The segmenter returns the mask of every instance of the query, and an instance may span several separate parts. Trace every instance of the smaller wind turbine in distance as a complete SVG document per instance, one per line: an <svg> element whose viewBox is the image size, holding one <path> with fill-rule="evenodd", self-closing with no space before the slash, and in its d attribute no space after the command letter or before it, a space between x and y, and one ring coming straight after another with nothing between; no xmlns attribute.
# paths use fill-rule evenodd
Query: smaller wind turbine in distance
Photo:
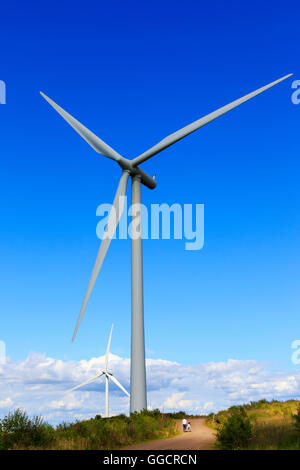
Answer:
<svg viewBox="0 0 300 470"><path fill-rule="evenodd" d="M105 365L104 369L98 374L94 377L72 388L70 392L91 383L95 381L99 378L104 375L105 377L105 417L108 418L109 416L109 380L111 380L129 397L131 396L127 391L113 375L112 373L108 371L108 363L110 350L110 346L113 328L113 325L112 325L106 352L105 361Z"/></svg>

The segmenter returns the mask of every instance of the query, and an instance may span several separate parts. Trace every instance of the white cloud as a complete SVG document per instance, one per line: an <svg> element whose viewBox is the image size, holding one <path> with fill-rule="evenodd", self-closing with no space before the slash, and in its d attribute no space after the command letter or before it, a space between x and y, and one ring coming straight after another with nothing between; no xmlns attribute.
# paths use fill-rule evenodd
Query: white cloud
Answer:
<svg viewBox="0 0 300 470"><path fill-rule="evenodd" d="M179 409L181 410L190 409L195 405L199 404L199 400L182 399L186 394L186 392L183 392L179 393L174 393L166 399L164 403L163 404L163 408L166 409L171 410L175 410Z"/></svg>
<svg viewBox="0 0 300 470"><path fill-rule="evenodd" d="M300 395L300 371L286 373L271 370L268 364L252 360L244 361L230 359L225 362L218 362L205 363L189 366L161 359L147 359L147 374L148 404L150 409L159 408L168 411L185 410L192 413L204 414L236 404L247 402L251 400L296 397ZM104 413L104 380L100 379L80 390L69 392L72 387L96 375L104 367L104 356L87 360L75 361L54 359L38 353L31 353L25 360L17 362L7 359L6 364L0 364L0 417L19 406L26 409L30 415L37 414L41 415L50 422L67 421L92 417ZM111 355L109 364L111 370L125 387L129 390L130 359ZM110 414L127 413L129 408L129 399L111 383L110 390Z"/></svg>
<svg viewBox="0 0 300 470"><path fill-rule="evenodd" d="M206 402L203 407L204 410L212 410L214 406L214 403L212 402Z"/></svg>
<svg viewBox="0 0 300 470"><path fill-rule="evenodd" d="M12 406L13 402L11 398L9 397L5 398L7 399L1 400L0 401L0 408L6 408Z"/></svg>
<svg viewBox="0 0 300 470"><path fill-rule="evenodd" d="M165 400L164 405L163 403L164 408L169 408L173 409L174 408L178 408L179 404L180 399L184 396L186 392L181 392L183 393L174 393Z"/></svg>
<svg viewBox="0 0 300 470"><path fill-rule="evenodd" d="M64 407L65 405L64 401L62 400L56 401L58 400L52 400L50 404L50 408L56 409L60 409Z"/></svg>

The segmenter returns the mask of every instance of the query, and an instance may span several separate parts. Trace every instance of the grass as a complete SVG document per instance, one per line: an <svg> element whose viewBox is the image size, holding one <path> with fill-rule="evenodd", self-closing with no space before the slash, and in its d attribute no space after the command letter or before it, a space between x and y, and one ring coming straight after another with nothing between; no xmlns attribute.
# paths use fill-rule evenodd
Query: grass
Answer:
<svg viewBox="0 0 300 470"><path fill-rule="evenodd" d="M180 433L175 420L188 416L183 412L171 414L161 414L159 410L134 413L129 417L122 415L106 419L98 415L92 419L84 421L77 421L71 424L63 423L55 428L46 423L39 417L29 418L25 411L17 410L0 420L0 449L7 449L92 450L112 450L151 440L170 438ZM261 450L267 449L282 450L300 450L300 401L290 400L285 402L260 400L240 407L235 406L215 414L210 414L206 419L206 424L217 431L217 437L216 448L246 449Z"/></svg>
<svg viewBox="0 0 300 470"><path fill-rule="evenodd" d="M63 423L54 428L38 417L30 419L24 411L18 410L8 415L0 421L0 449L11 449L15 450L22 449L77 450L96 450L103 449L112 450L149 440L162 439L175 436L179 432L174 417L162 415L158 410L135 413L129 417L122 415L106 419L98 415L93 419L68 424Z"/></svg>
<svg viewBox="0 0 300 470"><path fill-rule="evenodd" d="M244 411L246 416L250 420L252 432L247 444L243 448L258 450L300 450L300 430L297 426L295 417L299 408L300 401L295 400L291 400L283 402L274 400L269 402L265 400L261 400L257 402L252 402L241 407ZM216 430L219 435L226 427L230 433L230 422L232 415L236 413L238 407L232 407L216 414L212 414L207 417L206 424L210 427Z"/></svg>

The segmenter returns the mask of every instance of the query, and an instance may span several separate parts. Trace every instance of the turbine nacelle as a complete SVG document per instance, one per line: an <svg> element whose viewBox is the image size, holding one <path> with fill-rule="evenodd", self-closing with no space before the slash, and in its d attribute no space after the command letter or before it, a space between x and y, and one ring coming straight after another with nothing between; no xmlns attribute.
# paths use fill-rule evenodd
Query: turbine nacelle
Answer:
<svg viewBox="0 0 300 470"><path fill-rule="evenodd" d="M123 170L128 172L130 176L140 176L141 180L141 183L150 189L154 189L157 185L155 178L154 178L149 175L144 171L137 166L132 166L132 161L124 158L118 161L119 164Z"/></svg>

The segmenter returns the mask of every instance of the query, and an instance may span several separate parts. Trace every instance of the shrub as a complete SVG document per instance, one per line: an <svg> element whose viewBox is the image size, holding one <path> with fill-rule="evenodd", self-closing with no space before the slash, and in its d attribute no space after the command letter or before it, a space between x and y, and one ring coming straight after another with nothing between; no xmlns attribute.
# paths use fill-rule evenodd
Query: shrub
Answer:
<svg viewBox="0 0 300 470"><path fill-rule="evenodd" d="M243 407L232 407L230 413L229 417L225 420L223 424L217 433L217 442L216 444L217 448L225 450L234 450L246 448L248 447L249 441L252 436L252 427L249 419Z"/></svg>
<svg viewBox="0 0 300 470"><path fill-rule="evenodd" d="M300 434L300 404L299 403L297 410L297 412L294 416L293 414L294 424L296 429Z"/></svg>
<svg viewBox="0 0 300 470"><path fill-rule="evenodd" d="M181 419L186 418L189 416L183 411L178 411L180 412L166 413L165 412L165 416L166 416L170 418L177 419Z"/></svg>
<svg viewBox="0 0 300 470"><path fill-rule="evenodd" d="M145 410L139 413L133 413L129 417L124 414L107 419L103 419L98 415L93 419L71 423L61 423L55 430L49 425L43 422L42 418L36 417L30 419L25 412L19 409L7 415L0 423L0 449L22 449L26 448L45 449L85 449L89 450L108 449L114 449L150 439L155 439L175 436L178 432L175 420L162 415L159 410L149 411Z"/></svg>
<svg viewBox="0 0 300 470"><path fill-rule="evenodd" d="M10 413L1 420L0 425L0 449L6 449L13 448L16 446L24 448L33 446L44 447L50 445L55 440L54 430L51 426L43 422L42 417L36 416L30 419L25 411L18 409L14 413Z"/></svg>

